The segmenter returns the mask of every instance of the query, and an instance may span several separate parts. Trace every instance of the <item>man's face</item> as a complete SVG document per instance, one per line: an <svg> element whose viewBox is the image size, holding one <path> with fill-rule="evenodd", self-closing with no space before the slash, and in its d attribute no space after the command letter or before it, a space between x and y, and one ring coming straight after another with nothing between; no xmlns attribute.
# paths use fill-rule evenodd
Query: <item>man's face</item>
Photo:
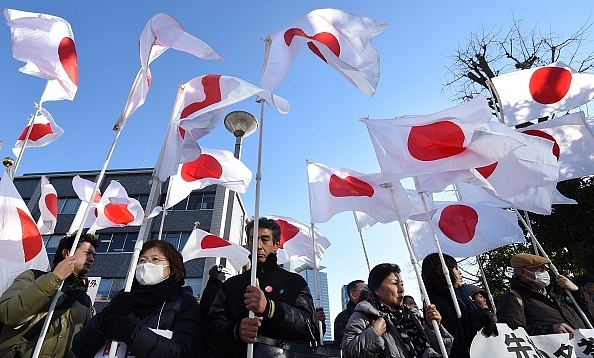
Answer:
<svg viewBox="0 0 594 358"><path fill-rule="evenodd" d="M77 274L81 275L85 275L90 269L95 259L96 254L94 246L88 242L83 242L75 251L74 256L76 261L74 271ZM66 258L69 254L69 250L65 250L63 254Z"/></svg>
<svg viewBox="0 0 594 358"><path fill-rule="evenodd" d="M350 294L350 298L354 303L358 302L360 294L361 294L361 290L365 287L365 283L359 282L358 284L357 282L355 289L351 290Z"/></svg>
<svg viewBox="0 0 594 358"><path fill-rule="evenodd" d="M263 264L266 260L269 254L276 252L278 248L278 244L274 243L273 236L273 230L264 228L259 228L258 243L257 258L258 264ZM251 252L253 248L253 229L249 231L248 240L248 248Z"/></svg>
<svg viewBox="0 0 594 358"><path fill-rule="evenodd" d="M537 266L532 266L530 267L522 268L520 272L521 272L520 279L524 282L528 284L533 287L535 286L534 282L533 282L536 278L537 277L537 273L543 273L547 271L547 266L545 265L541 265Z"/></svg>

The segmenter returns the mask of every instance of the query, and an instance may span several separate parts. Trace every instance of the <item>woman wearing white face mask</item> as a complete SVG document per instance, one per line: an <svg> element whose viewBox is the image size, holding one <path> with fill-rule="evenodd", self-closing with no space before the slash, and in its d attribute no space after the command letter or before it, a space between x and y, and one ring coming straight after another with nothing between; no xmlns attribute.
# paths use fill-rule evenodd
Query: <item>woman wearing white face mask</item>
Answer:
<svg viewBox="0 0 594 358"><path fill-rule="evenodd" d="M139 357L191 357L197 352L200 333L200 321L198 305L189 286L183 287L186 272L181 254L170 243L160 240L152 240L144 243L139 259L132 287L130 292L121 292L115 296L107 307L86 324L80 332L74 337L73 350L78 357L94 357L98 350L103 350L106 342L113 339L127 344L128 355Z"/></svg>

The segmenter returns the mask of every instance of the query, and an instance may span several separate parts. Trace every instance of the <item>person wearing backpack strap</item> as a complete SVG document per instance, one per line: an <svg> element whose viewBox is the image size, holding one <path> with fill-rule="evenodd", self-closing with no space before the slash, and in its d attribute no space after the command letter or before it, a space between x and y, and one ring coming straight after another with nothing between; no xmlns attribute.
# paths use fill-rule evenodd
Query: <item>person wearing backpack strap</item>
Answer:
<svg viewBox="0 0 594 358"><path fill-rule="evenodd" d="M54 296L63 282L55 310L40 352L40 357L73 357L71 350L72 338L92 316L91 300L87 293L88 281L85 276L95 260L95 253L99 243L95 235L85 234L80 237L75 253L70 257L70 250L75 239L74 235L62 238L56 250L51 271L27 270L19 275L0 298L0 322L4 326L0 335L0 351L16 349L23 357L31 357L36 346L40 332Z"/></svg>

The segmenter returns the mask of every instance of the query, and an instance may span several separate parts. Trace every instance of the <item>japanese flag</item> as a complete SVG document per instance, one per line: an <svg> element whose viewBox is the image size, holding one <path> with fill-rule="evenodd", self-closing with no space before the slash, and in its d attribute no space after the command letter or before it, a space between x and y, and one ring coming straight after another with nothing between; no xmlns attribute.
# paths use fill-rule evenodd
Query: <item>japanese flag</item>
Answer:
<svg viewBox="0 0 594 358"><path fill-rule="evenodd" d="M46 177L42 175L41 180L41 195L39 201L40 216L37 225L41 235L49 235L54 233L54 230L57 223L58 209L58 199L56 190Z"/></svg>
<svg viewBox="0 0 594 358"><path fill-rule="evenodd" d="M111 227L136 226L140 226L144 218L144 211L139 201L135 199L129 198L127 193L123 186L118 181L111 181L109 185L105 190L101 198L96 207L97 213L97 219L88 231L92 233L99 229Z"/></svg>
<svg viewBox="0 0 594 358"><path fill-rule="evenodd" d="M594 99L594 74L580 73L562 62L556 62L549 65L531 69L521 70L495 77L492 80L501 102L505 124L512 126L542 117L548 116L557 112L565 111L576 108Z"/></svg>
<svg viewBox="0 0 594 358"><path fill-rule="evenodd" d="M382 171L382 181L389 181L411 176L483 166L491 164L523 144L511 136L516 132L498 122L491 122L492 114L484 96L478 96L469 102L437 113L421 116L406 116L394 119L381 120L361 119L367 127Z"/></svg>
<svg viewBox="0 0 594 358"><path fill-rule="evenodd" d="M594 174L594 136L591 130L586 123L584 113L580 111L523 128L517 130L521 133L546 139L553 142L552 152L558 160L559 168L559 181L583 177Z"/></svg>
<svg viewBox="0 0 594 358"><path fill-rule="evenodd" d="M445 203L440 207L436 204L438 209L432 217L432 221L443 253L456 257L465 257L476 256L499 247L514 243L524 243L525 239L522 231L518 224L515 212L493 207L476 204L460 203ZM421 221L409 220L407 223L412 247L416 258L421 260L428 255L437 251L429 221Z"/></svg>
<svg viewBox="0 0 594 358"><path fill-rule="evenodd" d="M196 228L192 232L185 246L181 251L184 263L185 262L195 258L208 257L225 257L233 267L238 271L250 261L248 257L250 253L247 249L235 243L226 240L217 236Z"/></svg>
<svg viewBox="0 0 594 358"><path fill-rule="evenodd" d="M402 221L408 218L410 211L410 206L407 195L399 181L392 182L392 189L394 193L394 198L397 209L392 202L389 189L380 186L380 174L363 174L347 169L329 167L319 163L308 163L307 167L308 173L311 222L316 223L326 222L338 213L346 211L358 211L366 213L379 222L386 223L398 220L399 215Z"/></svg>
<svg viewBox="0 0 594 358"><path fill-rule="evenodd" d="M64 132L62 128L57 125L49 112L45 108L40 108L39 111L32 124L32 128L30 134L29 131L30 126L28 124L18 138L12 150L14 154L18 157L26 141L26 147L42 147L51 143L60 137ZM29 132L28 138L25 142L25 138Z"/></svg>
<svg viewBox="0 0 594 358"><path fill-rule="evenodd" d="M5 173L0 181L0 294L4 292L13 281L15 277L24 271L30 269L48 270L49 266L49 260L39 231L28 209L9 176Z"/></svg>
<svg viewBox="0 0 594 358"><path fill-rule="evenodd" d="M11 29L13 58L27 63L18 70L24 73L43 78L49 81L40 102L66 99L73 100L77 91L78 83L78 64L73 32L69 23L60 17L39 13L28 12L12 9L3 9L4 16L7 24Z"/></svg>
<svg viewBox="0 0 594 358"><path fill-rule="evenodd" d="M179 126L179 120L173 120L169 126L165 141L161 150L155 169L155 173L161 182L163 182L176 173L178 165L183 163L192 161L200 156L201 152L201 148L196 141L192 132L197 130L186 131Z"/></svg>
<svg viewBox="0 0 594 358"><path fill-rule="evenodd" d="M148 21L141 34L139 42L140 52L141 68L137 74L124 109L114 126L116 128L121 128L134 111L144 104L152 79L149 67L150 63L170 48L189 53L197 57L208 60L224 60L210 46L199 39L187 33L179 23L169 15L164 13L157 13Z"/></svg>
<svg viewBox="0 0 594 358"><path fill-rule="evenodd" d="M382 32L387 24L370 18L352 14L340 10L327 8L315 10L288 24L271 35L266 43L266 54L264 64L264 71L259 87L272 91L278 86L285 76L300 49L305 45L317 56L340 73L350 82L365 94L372 96L375 92L380 73L379 54L372 45L372 38Z"/></svg>
<svg viewBox="0 0 594 358"><path fill-rule="evenodd" d="M95 187L95 183L76 175L72 180L72 185L74 190L81 201L80 205L69 229L66 235L71 235L76 232L80 228L85 211L90 202L92 206L86 220L83 225L83 228L90 228L95 222L97 218L97 210L95 209L97 204L101 199L101 195L98 191L94 196L93 191Z"/></svg>
<svg viewBox="0 0 594 358"><path fill-rule="evenodd" d="M223 119L228 106L254 96L262 98L275 107L282 114L287 114L290 110L289 102L283 98L235 77L212 74L197 77L187 82L184 86L181 111L178 117L181 119L180 126L187 130L192 130L194 139L198 140L213 130Z"/></svg>
<svg viewBox="0 0 594 358"><path fill-rule="evenodd" d="M165 205L165 209L170 208L188 196L194 190L200 189L210 185L216 184L224 186L231 190L241 193L245 193L251 181L252 175L251 171L239 160L235 158L230 151L202 148L202 154L196 159L190 162L184 163L178 167L177 174L171 177L170 192Z"/></svg>
<svg viewBox="0 0 594 358"><path fill-rule="evenodd" d="M281 229L281 238L277 255L277 259L279 264L287 263L293 260L299 260L311 267L319 269L321 261L326 250L330 245L329 240L320 234L318 230L314 228L315 246L314 252L314 241L312 238L310 227L294 219L287 217L269 215L267 218L275 220L279 225Z"/></svg>

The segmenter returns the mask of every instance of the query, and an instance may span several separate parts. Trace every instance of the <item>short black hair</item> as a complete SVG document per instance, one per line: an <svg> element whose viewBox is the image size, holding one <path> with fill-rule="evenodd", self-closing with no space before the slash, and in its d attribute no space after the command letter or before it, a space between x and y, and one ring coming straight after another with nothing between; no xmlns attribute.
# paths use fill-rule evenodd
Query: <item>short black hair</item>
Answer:
<svg viewBox="0 0 594 358"><path fill-rule="evenodd" d="M397 264L386 263L382 263L377 265L370 271L368 279L368 286L369 290L373 293L381 286L382 281L392 273L400 274L401 270Z"/></svg>
<svg viewBox="0 0 594 358"><path fill-rule="evenodd" d="M279 225L275 220L267 218L261 218L257 221L259 221L258 229L271 229L273 236L273 243L278 245L280 243L281 235L281 229ZM254 225L254 220L252 220L246 224L245 231L249 241L249 232L253 229Z"/></svg>
<svg viewBox="0 0 594 358"><path fill-rule="evenodd" d="M62 250L66 250L70 251L76 237L76 234L73 234L69 236L64 236L60 241L56 250L53 260L53 267L60 263L64 258L62 254ZM97 250L99 245L99 241L96 236L88 233L81 235L77 244L76 248L81 247L84 242L88 242Z"/></svg>
<svg viewBox="0 0 594 358"><path fill-rule="evenodd" d="M150 249L155 248L159 250L165 257L169 262L170 272L170 276L177 281L183 281L185 278L187 273L183 261L183 257L181 253L175 248L175 246L168 242L163 240L149 240L144 243L140 252L138 256L141 256Z"/></svg>
<svg viewBox="0 0 594 358"><path fill-rule="evenodd" d="M447 286L446 276L444 274L442 268L441 260L438 253L432 253L424 258L422 264L422 278L427 289L428 290L433 291L443 287ZM453 269L457 267L457 262L451 255L443 254L444 261L448 270L448 274L452 283L454 280Z"/></svg>
<svg viewBox="0 0 594 358"><path fill-rule="evenodd" d="M354 290L355 290L357 285L360 283L366 283L362 280L355 280L353 281L352 281L348 284L346 290L347 288L347 293L349 293Z"/></svg>

